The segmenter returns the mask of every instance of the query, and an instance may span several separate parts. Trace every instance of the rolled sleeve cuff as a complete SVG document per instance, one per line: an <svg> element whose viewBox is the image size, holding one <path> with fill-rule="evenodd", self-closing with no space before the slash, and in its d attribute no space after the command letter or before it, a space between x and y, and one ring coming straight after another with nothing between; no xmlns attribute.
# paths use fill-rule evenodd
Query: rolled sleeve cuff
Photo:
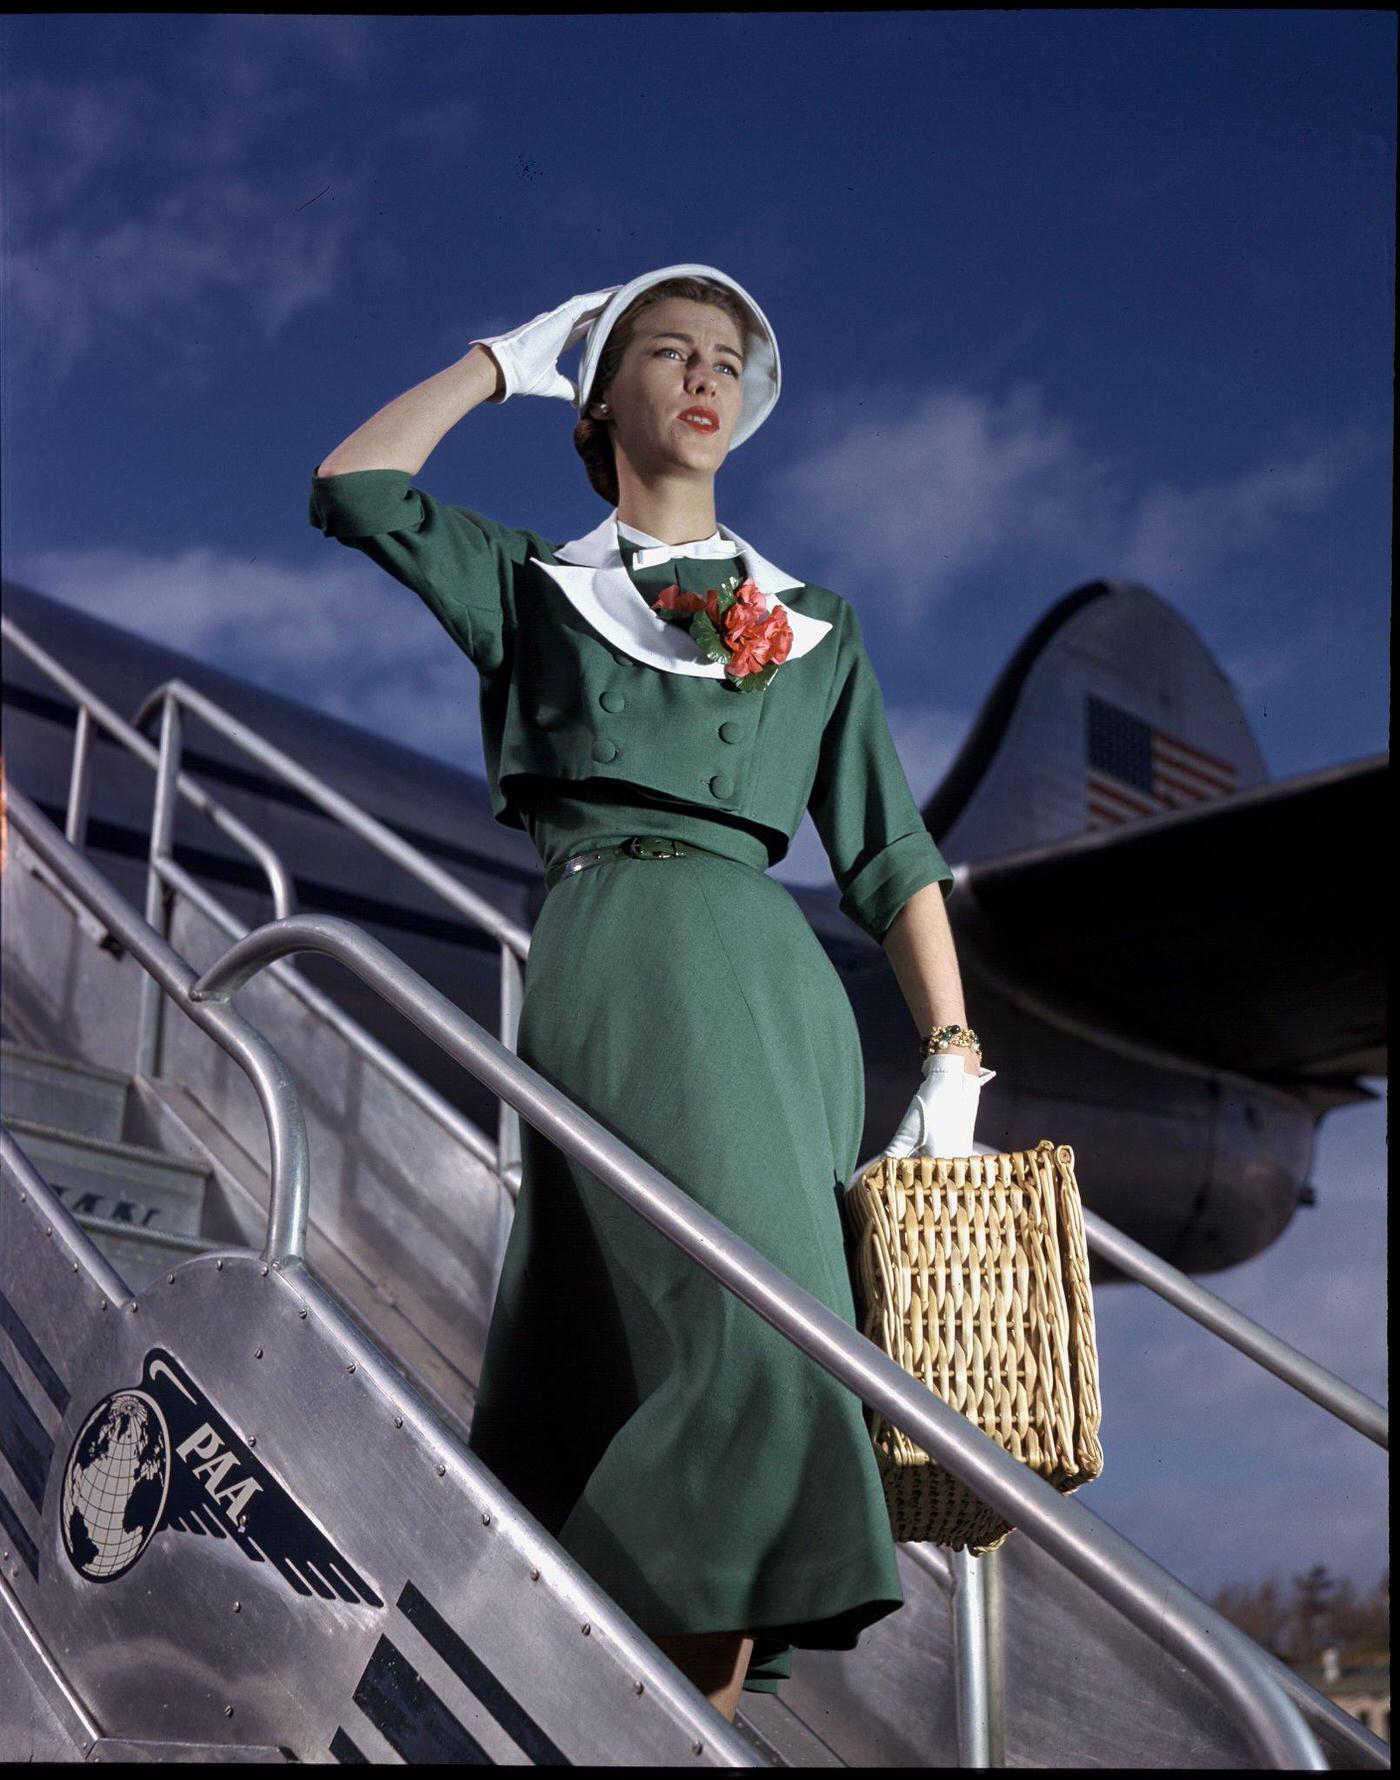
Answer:
<svg viewBox="0 0 1400 1780"><path fill-rule="evenodd" d="M312 475L308 521L329 537L352 539L410 529L421 520L421 509L408 472L390 469L348 472L329 476Z"/></svg>
<svg viewBox="0 0 1400 1780"><path fill-rule="evenodd" d="M881 850L858 871L842 893L840 909L881 944L886 934L908 899L929 883L939 882L945 901L952 888L953 874L927 830L901 837Z"/></svg>

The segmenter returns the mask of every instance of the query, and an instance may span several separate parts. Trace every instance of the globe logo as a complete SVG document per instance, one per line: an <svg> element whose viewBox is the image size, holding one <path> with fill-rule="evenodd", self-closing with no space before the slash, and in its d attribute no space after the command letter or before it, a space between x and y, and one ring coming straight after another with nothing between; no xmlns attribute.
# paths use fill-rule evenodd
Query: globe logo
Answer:
<svg viewBox="0 0 1400 1780"><path fill-rule="evenodd" d="M65 1547L73 1566L90 1581L107 1582L122 1574L136 1562L160 1523L168 1489L170 1438L164 1415L155 1400L145 1392L127 1389L112 1393L96 1407L76 1439L65 1470L62 1498L62 1528Z"/></svg>

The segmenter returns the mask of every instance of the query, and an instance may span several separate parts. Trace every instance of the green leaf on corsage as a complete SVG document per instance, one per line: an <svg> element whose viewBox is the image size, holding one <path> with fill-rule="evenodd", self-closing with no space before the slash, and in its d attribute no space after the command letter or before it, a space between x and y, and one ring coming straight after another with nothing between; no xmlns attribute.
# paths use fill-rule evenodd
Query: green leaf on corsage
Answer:
<svg viewBox="0 0 1400 1780"><path fill-rule="evenodd" d="M779 664L770 662L761 669L736 679L729 675L731 683L740 691L762 691L778 669Z"/></svg>
<svg viewBox="0 0 1400 1780"><path fill-rule="evenodd" d="M700 611L693 614L690 629L690 634L709 660L725 663L730 659L730 653L722 641L707 612Z"/></svg>

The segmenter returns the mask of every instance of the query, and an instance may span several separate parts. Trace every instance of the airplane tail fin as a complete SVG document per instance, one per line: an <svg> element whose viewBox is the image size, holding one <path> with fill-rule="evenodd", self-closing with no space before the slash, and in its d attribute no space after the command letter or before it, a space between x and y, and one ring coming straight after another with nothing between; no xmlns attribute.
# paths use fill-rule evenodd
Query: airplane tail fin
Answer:
<svg viewBox="0 0 1400 1780"><path fill-rule="evenodd" d="M1131 583L1097 581L1070 592L1046 613L1025 637L998 678L957 757L922 812L943 853L955 864L991 858L1201 805L1266 781L1268 773L1238 696L1202 641L1181 615L1149 590Z"/></svg>

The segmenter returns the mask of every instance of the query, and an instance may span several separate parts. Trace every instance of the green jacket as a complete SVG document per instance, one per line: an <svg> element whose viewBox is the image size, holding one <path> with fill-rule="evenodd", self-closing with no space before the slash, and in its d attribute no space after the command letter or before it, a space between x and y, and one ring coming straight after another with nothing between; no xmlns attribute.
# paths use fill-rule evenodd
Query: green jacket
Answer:
<svg viewBox="0 0 1400 1780"><path fill-rule="evenodd" d="M948 893L953 878L917 809L889 732L881 694L853 607L833 591L788 577L727 529L760 589L789 613L794 647L763 690L744 692L724 679L723 664L706 661L686 629L655 616L629 575L618 546L615 512L585 538L555 547L532 531L506 527L464 507L439 504L402 471L375 470L312 478L309 520L325 534L361 551L419 595L479 671L482 734L493 815L503 825L525 828L513 783L525 774L571 781L612 779L774 830L773 864L781 857L807 810L828 854L846 915L879 941L913 892L935 881Z"/></svg>

